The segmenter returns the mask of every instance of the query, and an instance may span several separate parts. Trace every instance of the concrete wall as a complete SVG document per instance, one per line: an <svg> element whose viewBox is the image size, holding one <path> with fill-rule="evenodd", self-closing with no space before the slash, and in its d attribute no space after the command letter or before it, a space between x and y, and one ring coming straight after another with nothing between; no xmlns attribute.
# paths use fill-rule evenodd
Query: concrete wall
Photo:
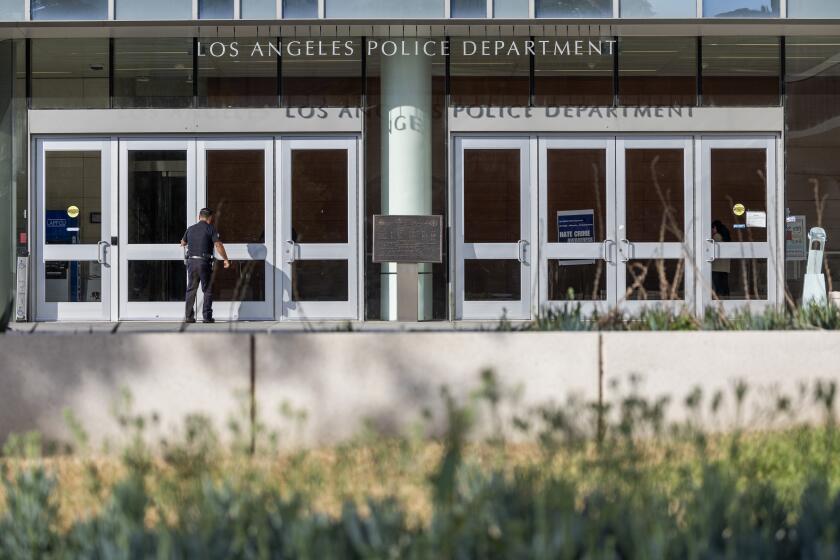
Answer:
<svg viewBox="0 0 840 560"><path fill-rule="evenodd" d="M315 445L345 440L358 433L365 421L386 432L408 429L430 411L439 421L442 417L441 387L446 386L462 401L480 386L480 370L493 367L507 391L519 394L516 406L520 411L551 403L561 404L574 395L593 403L604 393L609 400L627 393L629 376L639 374L643 379L640 389L646 397L670 396L675 403L673 418L681 414L683 398L698 385L708 397L718 390L726 392L730 412L733 408L732 385L741 378L751 385L747 407L752 412L774 404L777 392L795 396L801 383L812 385L815 380L840 380L840 333L807 332L633 333L303 333L268 335L230 334L0 335L0 441L13 432L40 429L49 439L67 440L70 435L63 418L65 408L73 411L97 443L114 436L120 431L112 412L124 388L133 394L136 413L160 412L164 431L172 430L188 413L204 413L222 429L233 416L247 423L251 405L268 426L282 427L295 444ZM289 434L290 423L279 410L283 403L308 415L301 429Z"/></svg>

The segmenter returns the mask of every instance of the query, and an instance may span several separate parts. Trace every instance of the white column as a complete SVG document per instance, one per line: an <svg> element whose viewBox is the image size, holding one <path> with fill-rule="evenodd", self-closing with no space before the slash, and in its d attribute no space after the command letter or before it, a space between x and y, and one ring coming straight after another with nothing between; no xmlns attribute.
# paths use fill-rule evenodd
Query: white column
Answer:
<svg viewBox="0 0 840 560"><path fill-rule="evenodd" d="M381 81L382 116L381 122L382 152L382 212L387 215L431 215L432 188L432 59L415 48L419 40L405 38L405 45L393 56L382 56ZM382 319L397 320L396 264L383 265L382 290ZM421 265L418 318L430 320L432 313L432 294L431 265Z"/></svg>

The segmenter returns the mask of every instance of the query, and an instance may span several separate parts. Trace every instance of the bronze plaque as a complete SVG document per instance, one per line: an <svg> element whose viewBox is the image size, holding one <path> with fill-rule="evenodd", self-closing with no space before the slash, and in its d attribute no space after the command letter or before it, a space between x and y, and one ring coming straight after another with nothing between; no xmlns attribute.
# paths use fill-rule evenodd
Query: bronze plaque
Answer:
<svg viewBox="0 0 840 560"><path fill-rule="evenodd" d="M407 215L395 216L374 215L373 224L373 262L380 263L442 263L443 217L439 215L425 216L411 216Z"/></svg>

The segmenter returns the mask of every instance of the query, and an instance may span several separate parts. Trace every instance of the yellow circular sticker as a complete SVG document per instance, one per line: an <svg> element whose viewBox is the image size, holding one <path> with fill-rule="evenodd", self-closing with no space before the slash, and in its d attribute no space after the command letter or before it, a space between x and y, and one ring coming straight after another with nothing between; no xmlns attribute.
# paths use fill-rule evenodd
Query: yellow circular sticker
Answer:
<svg viewBox="0 0 840 560"><path fill-rule="evenodd" d="M79 216L80 212L79 208L77 206L73 205L68 207L67 212L68 216L71 218L75 218Z"/></svg>
<svg viewBox="0 0 840 560"><path fill-rule="evenodd" d="M741 216L744 214L746 210L744 205L739 203L733 207L733 214L736 216Z"/></svg>

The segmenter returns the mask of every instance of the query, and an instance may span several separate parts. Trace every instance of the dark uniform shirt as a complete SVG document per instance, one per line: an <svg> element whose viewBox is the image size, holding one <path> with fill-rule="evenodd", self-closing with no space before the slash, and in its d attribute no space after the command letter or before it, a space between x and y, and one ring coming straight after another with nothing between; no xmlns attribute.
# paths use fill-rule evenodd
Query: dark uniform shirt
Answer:
<svg viewBox="0 0 840 560"><path fill-rule="evenodd" d="M214 250L214 244L220 240L220 236L214 226L203 221L199 222L189 227L182 238L187 244L187 257L197 257L212 258Z"/></svg>

